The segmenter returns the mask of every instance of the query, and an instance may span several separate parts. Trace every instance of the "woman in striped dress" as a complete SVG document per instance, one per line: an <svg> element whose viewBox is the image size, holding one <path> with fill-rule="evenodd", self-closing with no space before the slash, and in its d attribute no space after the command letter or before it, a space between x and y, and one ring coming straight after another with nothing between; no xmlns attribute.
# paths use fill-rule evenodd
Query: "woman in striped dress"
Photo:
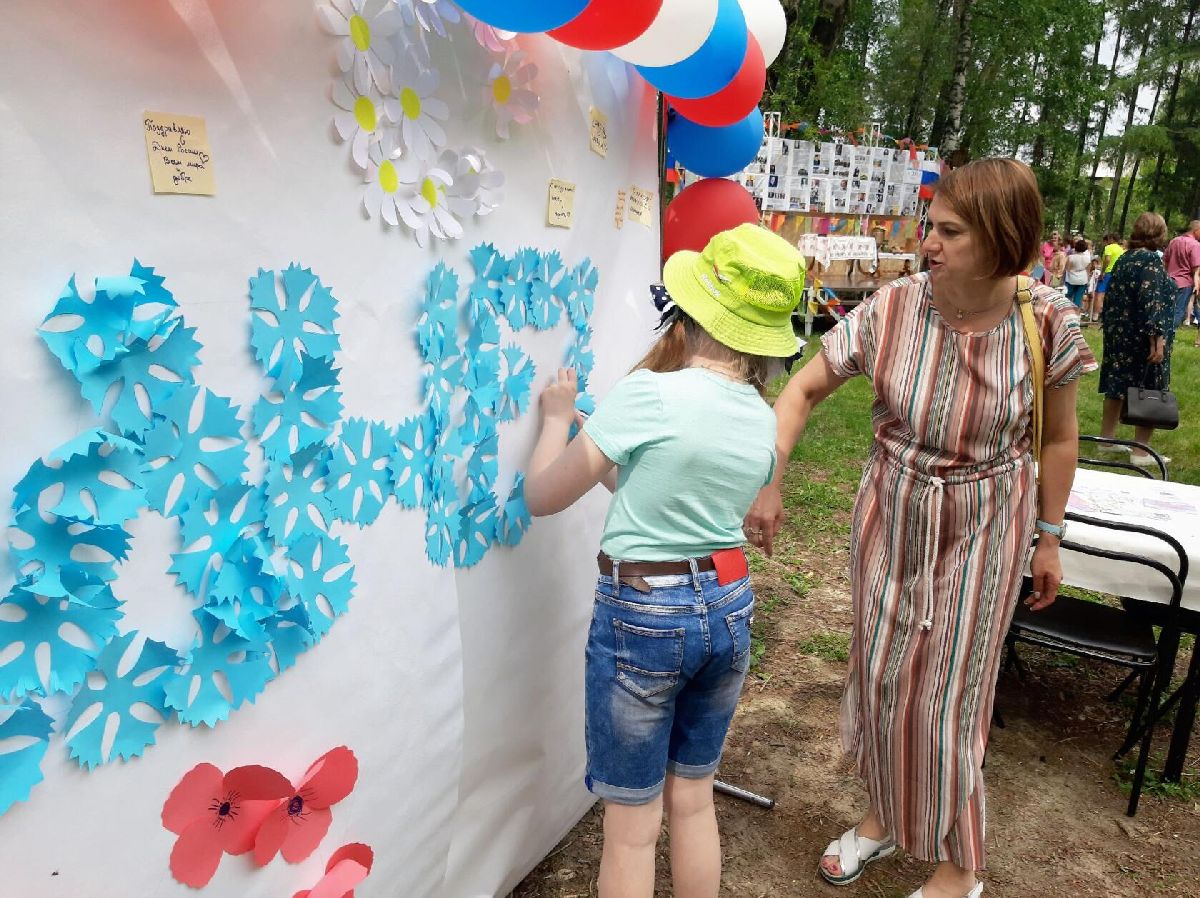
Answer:
<svg viewBox="0 0 1200 898"><path fill-rule="evenodd" d="M848 679L841 714L842 739L868 789L870 806L860 823L829 845L818 870L832 884L856 880L867 863L901 849L939 866L913 898L978 898L983 889L975 874L984 867L984 791L981 773L1001 653L1035 528L1042 532L1031 562L1035 590L1027 601L1035 610L1053 602L1061 576L1058 545L1077 458L1076 379L1096 364L1079 330L1077 310L1055 290L1035 283L1031 299L1045 358L1044 413L1040 487L1031 455L1033 391L1031 363L1017 298L1019 274L1037 254L1043 204L1031 171L1016 160L988 159L966 165L942 179L930 208L923 249L930 271L896 281L869 298L824 337L823 350L787 386L776 402L779 457L788 458L813 407L853 375L863 374L872 381L874 443L857 497L852 528L851 572L854 618ZM746 519L748 536L769 551L782 516L778 472Z"/></svg>

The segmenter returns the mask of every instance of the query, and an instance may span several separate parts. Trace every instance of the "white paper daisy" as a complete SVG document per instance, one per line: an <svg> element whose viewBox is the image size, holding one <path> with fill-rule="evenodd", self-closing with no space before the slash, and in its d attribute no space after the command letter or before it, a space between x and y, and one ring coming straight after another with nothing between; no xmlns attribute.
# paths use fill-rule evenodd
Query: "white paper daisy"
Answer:
<svg viewBox="0 0 1200 898"><path fill-rule="evenodd" d="M458 154L458 164L452 172L455 178L456 187L461 179L468 184L473 180L476 188L473 198L474 214L481 217L490 214L503 202L502 188L505 180L503 173L493 167L482 150L472 147L467 147Z"/></svg>
<svg viewBox="0 0 1200 898"><path fill-rule="evenodd" d="M493 52L501 53L508 52L511 48L510 43L517 33L498 29L467 14L463 14L463 21L471 30L472 34L479 45Z"/></svg>
<svg viewBox="0 0 1200 898"><path fill-rule="evenodd" d="M503 139L509 138L509 122L524 124L532 120L539 101L537 93L528 87L539 71L534 63L525 63L525 55L521 50L507 57L503 63L494 63L488 75L488 82L484 89L484 102L491 105L496 114L496 134Z"/></svg>
<svg viewBox="0 0 1200 898"><path fill-rule="evenodd" d="M364 14L365 0L329 0L329 4L317 7L318 20L328 33L345 38L338 44L337 59L341 71L353 74L354 85L361 92L366 93L371 79L382 92L388 91L388 67L393 59L393 48L389 39L402 25L403 19L400 11L389 2L372 15Z"/></svg>
<svg viewBox="0 0 1200 898"><path fill-rule="evenodd" d="M430 160L446 142L446 135L441 123L449 119L449 107L434 95L439 87L439 73L434 69L421 67L410 57L397 60L392 71L393 90L385 102L388 118L398 123L402 146L421 159Z"/></svg>
<svg viewBox="0 0 1200 898"><path fill-rule="evenodd" d="M394 227L399 225L399 204L404 201L405 192L401 176L402 162L386 153L383 146L376 144L370 148L366 170L366 185L363 195L363 207L372 218L377 214L389 225Z"/></svg>
<svg viewBox="0 0 1200 898"><path fill-rule="evenodd" d="M373 89L361 93L351 84L337 80L332 87L332 100L339 109L334 115L333 122L336 132L343 142L350 141L352 159L360 169L366 170L368 166L368 151L371 145L378 142L386 132L388 115L383 100L377 97Z"/></svg>
<svg viewBox="0 0 1200 898"><path fill-rule="evenodd" d="M395 164L400 176L400 195L397 200L397 208L401 219L414 232L418 245L425 247L431 235L440 239L458 239L464 234L463 227L449 207L447 200L447 191L453 187L454 179L450 173L434 165L410 157Z"/></svg>
<svg viewBox="0 0 1200 898"><path fill-rule="evenodd" d="M449 0L397 0L405 24L411 27L418 25L425 31L432 31L443 37L447 36L445 23L458 23L462 17L460 10Z"/></svg>

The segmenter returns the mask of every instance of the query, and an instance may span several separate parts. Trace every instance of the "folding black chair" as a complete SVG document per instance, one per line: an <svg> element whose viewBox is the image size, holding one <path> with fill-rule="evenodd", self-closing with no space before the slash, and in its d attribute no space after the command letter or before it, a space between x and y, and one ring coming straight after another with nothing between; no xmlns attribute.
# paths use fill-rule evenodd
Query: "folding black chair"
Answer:
<svg viewBox="0 0 1200 898"><path fill-rule="evenodd" d="M1024 676L1015 647L1019 641L1128 668L1131 676L1108 697L1113 700L1135 679L1139 684L1137 699L1124 746L1113 756L1117 758L1141 739L1127 815L1135 816L1143 784L1154 727L1167 708L1161 704L1162 695L1170 680L1180 632L1179 616L1182 588L1188 573L1188 557L1181 544L1167 533L1151 528L1068 513L1066 519L1110 530L1142 534L1160 539L1173 549L1180 560L1177 572L1157 561L1128 553L1101 549L1064 539L1062 549L1095 557L1144 566L1161 574L1171 587L1171 604L1158 606L1165 622L1157 641L1150 617L1136 609L1104 605L1061 594L1050 607L1034 613L1023 602L1031 587L1027 578L1007 638L1006 669L1015 663L1020 674Z"/></svg>
<svg viewBox="0 0 1200 898"><path fill-rule="evenodd" d="M1168 469L1163 457L1151 447L1133 440L1112 439L1082 434L1079 438L1080 446L1078 464L1090 467L1126 470L1151 479L1169 480ZM1083 444L1091 444L1098 447L1109 446L1117 446L1148 453L1155 461L1159 475L1156 479L1153 470L1135 465L1128 459L1091 457L1083 454L1087 447Z"/></svg>

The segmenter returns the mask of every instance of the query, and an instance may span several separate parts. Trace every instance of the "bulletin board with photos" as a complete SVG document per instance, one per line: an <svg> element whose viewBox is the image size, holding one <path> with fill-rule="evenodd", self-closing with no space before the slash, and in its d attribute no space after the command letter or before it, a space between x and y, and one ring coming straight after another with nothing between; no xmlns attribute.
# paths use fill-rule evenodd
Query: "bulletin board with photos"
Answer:
<svg viewBox="0 0 1200 898"><path fill-rule="evenodd" d="M916 217L920 213L923 171L930 168L941 169L936 149L917 150L895 147L861 145L839 142L825 142L768 137L764 142L756 159L742 174L742 184L761 201L763 211L809 214L838 214Z"/></svg>

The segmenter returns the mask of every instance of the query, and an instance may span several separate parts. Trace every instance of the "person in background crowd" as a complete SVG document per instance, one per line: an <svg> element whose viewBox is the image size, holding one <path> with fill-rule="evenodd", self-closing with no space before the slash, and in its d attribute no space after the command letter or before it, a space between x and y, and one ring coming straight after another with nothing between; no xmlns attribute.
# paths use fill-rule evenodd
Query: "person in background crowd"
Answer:
<svg viewBox="0 0 1200 898"><path fill-rule="evenodd" d="M1124 253L1125 249L1120 240L1120 235L1110 232L1103 237L1104 247L1101 256L1101 270L1096 289L1091 316L1092 320L1103 320L1103 314L1106 292L1111 279L1111 273L1118 258Z"/></svg>
<svg viewBox="0 0 1200 898"><path fill-rule="evenodd" d="M936 185L922 248L930 271L888 285L861 304L824 336L821 351L786 386L776 401L779 467L750 510L746 532L761 531L767 553L784 517L780 488L784 466L816 406L856 374L868 377L874 392L874 442L857 495L851 533L851 589L854 615L849 669L840 718L842 740L867 788L868 806L859 823L830 843L819 863L820 875L837 886L856 881L868 864L899 849L936 866L929 880L911 898L978 898L984 890L975 873L985 867L985 800L983 772L997 673L1035 529L1042 534L1030 562L1033 590L1026 601L1035 611L1054 602L1061 577L1059 538L1078 456L1077 377L1096 367L1073 308L1057 291L1016 276L1038 253L1043 204L1032 170L1015 159L981 159L948 173ZM1032 442L1033 376L1020 302L1029 301L1046 359L1040 485L1035 474ZM844 808L848 793L839 788L836 804Z"/></svg>
<svg viewBox="0 0 1200 898"><path fill-rule="evenodd" d="M1174 328L1179 329L1188 319L1189 311L1194 301L1200 277L1200 220L1192 220L1186 230L1171 240L1166 249L1164 260L1166 271L1176 286ZM1200 345L1200 335L1198 335L1196 345Z"/></svg>
<svg viewBox="0 0 1200 898"><path fill-rule="evenodd" d="M1121 255L1113 270L1103 321L1103 356L1098 390L1105 396L1100 436L1114 439L1127 388L1134 386L1164 389L1169 386L1177 286L1168 275L1157 251L1167 242L1168 230L1162 216L1146 211L1135 221L1126 252ZM1154 467L1152 455L1141 451L1131 454L1131 461L1140 467ZM1148 427L1136 427L1134 438L1140 443L1149 444L1154 431Z"/></svg>
<svg viewBox="0 0 1200 898"><path fill-rule="evenodd" d="M1061 233L1057 230L1052 232L1049 238L1042 243L1041 250L1042 272L1041 276L1035 275L1044 283L1049 284L1051 276L1050 271L1052 261L1056 248L1061 241Z"/></svg>
<svg viewBox="0 0 1200 898"><path fill-rule="evenodd" d="M1048 269L1050 277L1049 285L1056 289L1062 289L1064 285L1064 279L1067 261L1067 249L1064 245L1062 239L1056 234L1054 238L1054 252Z"/></svg>
<svg viewBox="0 0 1200 898"><path fill-rule="evenodd" d="M1091 261L1088 271L1087 289L1084 300L1084 310L1081 318L1082 322L1089 323L1095 320L1092 313L1095 306L1097 288L1100 275L1101 260L1096 257L1094 246L1092 240L1086 240L1086 245Z"/></svg>
<svg viewBox="0 0 1200 898"><path fill-rule="evenodd" d="M1076 240L1071 253L1066 259L1065 281L1066 295L1077 308L1082 308L1083 300L1088 287L1092 266L1092 257L1086 241L1081 238Z"/></svg>

